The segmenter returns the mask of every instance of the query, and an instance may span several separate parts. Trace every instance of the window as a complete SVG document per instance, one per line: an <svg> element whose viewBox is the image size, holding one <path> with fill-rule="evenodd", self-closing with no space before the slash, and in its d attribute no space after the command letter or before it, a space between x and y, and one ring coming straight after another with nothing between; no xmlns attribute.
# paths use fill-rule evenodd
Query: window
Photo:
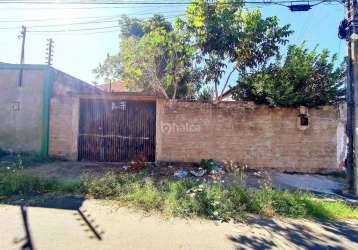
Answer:
<svg viewBox="0 0 358 250"><path fill-rule="evenodd" d="M300 125L303 126L308 126L309 124L309 120L307 115L300 115Z"/></svg>
<svg viewBox="0 0 358 250"><path fill-rule="evenodd" d="M13 111L20 111L20 102L14 101L16 102L11 102L10 105L10 110Z"/></svg>

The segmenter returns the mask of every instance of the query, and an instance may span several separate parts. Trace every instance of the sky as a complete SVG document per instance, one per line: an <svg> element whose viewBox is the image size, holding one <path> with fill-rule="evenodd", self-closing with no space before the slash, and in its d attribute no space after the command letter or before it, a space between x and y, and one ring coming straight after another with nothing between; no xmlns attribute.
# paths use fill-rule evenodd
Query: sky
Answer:
<svg viewBox="0 0 358 250"><path fill-rule="evenodd" d="M112 54L118 52L119 38L118 40L119 27L94 30L77 30L117 26L118 17L123 14L144 19L158 13L167 16L169 20L173 20L177 16L182 16L185 11L186 5L127 5L113 6L73 5L40 5L18 4L0 4L0 62L11 63L19 63L20 59L21 40L18 38L22 25L28 26L28 31L26 39L25 63L32 64L45 64L46 38L52 38L54 42L54 50L53 67L63 71L87 82L95 82L96 78L92 71L97 65L105 59L107 53ZM346 42L337 38L338 25L344 17L344 8L342 4L332 3L330 4L323 4L313 7L309 12L290 12L287 7L263 5L259 7L264 16L278 16L281 25L290 24L295 33L290 38L290 44L297 44L307 41L307 46L311 49L318 45L319 49L327 48L334 53L338 54L339 60L343 60L346 53ZM248 5L251 10L256 6ZM90 24L82 24L85 22L93 22ZM77 31L63 31L67 29ZM70 23L78 23L73 25Z"/></svg>

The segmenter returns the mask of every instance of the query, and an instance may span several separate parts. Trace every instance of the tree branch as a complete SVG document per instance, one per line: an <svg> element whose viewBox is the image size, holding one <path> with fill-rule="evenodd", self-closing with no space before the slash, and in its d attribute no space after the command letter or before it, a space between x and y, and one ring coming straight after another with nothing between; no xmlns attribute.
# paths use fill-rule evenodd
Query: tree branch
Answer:
<svg viewBox="0 0 358 250"><path fill-rule="evenodd" d="M176 70L177 66L176 68L176 63L174 62L173 71L173 78L172 83L174 86L174 92L172 97L172 101L175 100L177 91L178 84L176 80L176 72L177 74ZM177 56L176 52L175 54L175 58L174 58L173 62L175 59Z"/></svg>
<svg viewBox="0 0 358 250"><path fill-rule="evenodd" d="M224 86L219 97L220 101L222 97L225 92L225 90L228 84L229 80L230 79L232 75L235 71L237 68L238 67L234 67L230 73L229 74L227 78Z"/></svg>
<svg viewBox="0 0 358 250"><path fill-rule="evenodd" d="M215 101L218 102L219 101L218 98L219 98L218 93L218 82L216 81L214 82L215 92Z"/></svg>

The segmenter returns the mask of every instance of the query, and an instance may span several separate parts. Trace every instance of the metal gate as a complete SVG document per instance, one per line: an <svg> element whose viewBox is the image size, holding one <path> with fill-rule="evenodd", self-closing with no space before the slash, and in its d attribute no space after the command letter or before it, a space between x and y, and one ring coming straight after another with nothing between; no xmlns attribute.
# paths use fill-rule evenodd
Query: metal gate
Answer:
<svg viewBox="0 0 358 250"><path fill-rule="evenodd" d="M150 162L155 161L155 145L156 109L155 102L145 101L119 101L97 100L88 100L82 99L80 103L80 119L79 138L78 142L79 148L79 160L115 162L124 162L132 160L141 159Z"/></svg>

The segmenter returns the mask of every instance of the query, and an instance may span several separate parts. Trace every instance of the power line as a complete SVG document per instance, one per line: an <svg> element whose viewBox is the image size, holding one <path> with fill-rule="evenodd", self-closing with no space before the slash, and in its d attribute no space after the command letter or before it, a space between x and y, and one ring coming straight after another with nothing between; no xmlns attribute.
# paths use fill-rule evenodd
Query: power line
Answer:
<svg viewBox="0 0 358 250"><path fill-rule="evenodd" d="M33 1L0 1L0 4L45 4L50 5L48 4L59 5L187 5L194 2L190 1L183 1L179 2L169 1L164 2L156 1L115 1L117 2L111 1L103 1L99 2L89 1L69 1L65 2L43 1L35 1L31 0ZM287 2L289 1L284 1Z"/></svg>
<svg viewBox="0 0 358 250"><path fill-rule="evenodd" d="M114 18L120 18L120 14L116 16L114 16L97 20L82 22L69 23L61 24L56 24L36 25L28 26L28 28L40 28L57 27L79 25L85 25L107 23L111 23L119 20ZM71 32L76 32L87 31L108 29L115 28L120 28L119 24L114 26L96 27L85 28L71 29L49 30L28 30L28 32L35 33L48 33ZM95 3L96 4L125 4L128 2L102 2L84 1L73 1L69 2L59 2L62 3L71 4L80 2L83 4ZM270 2L248 1L243 1L246 3L254 3L258 4L258 3L267 5L268 4L284 3L291 2L291 3L298 2L302 2L301 0L297 1L297 0L291 1L280 1ZM0 30L5 30L18 29L18 27L0 27ZM146 3L156 4L171 3L173 4L178 2L144 2ZM315 6L322 3L333 2L331 1L315 1L318 2L309 6ZM28 3L40 3L40 1L26 1ZM138 4L143 2L131 2L131 4ZM147 13L140 13L143 15L152 14L152 12ZM0 4L4 3L9 1L2 1L0 0ZM48 1L41 1L41 3L50 2ZM25 2L25 1L14 1L16 2ZM39 19L35 19L36 21L40 21ZM6 22L6 20L2 20L2 22ZM95 17L87 17L90 18L97 18ZM138 14L132 13L135 15L140 15ZM180 2L181 5L184 2ZM180 14L174 16L180 16ZM15 21L14 19L9 21ZM15 3L13 1L10 3ZM189 1L185 3L190 3ZM170 16L165 16L168 18ZM94 33L99 33L98 31Z"/></svg>
<svg viewBox="0 0 358 250"><path fill-rule="evenodd" d="M105 20L101 21L85 22L70 23L58 24L52 24L40 25L36 25L26 26L29 28L39 28L56 27L68 26L77 25L83 25L98 24L112 22L117 22L118 20L119 19L115 19L113 20ZM12 27L0 27L0 30L8 30L17 29L19 28L14 26Z"/></svg>
<svg viewBox="0 0 358 250"><path fill-rule="evenodd" d="M46 18L42 19L28 19L18 20L20 19L2 20L0 18L0 23L15 23L32 22L39 22L50 21L54 21L63 20L63 18ZM120 17L120 15L115 15L111 16L101 16L83 17L77 17L67 18L70 20L87 19L102 19L107 18L105 19Z"/></svg>
<svg viewBox="0 0 358 250"><path fill-rule="evenodd" d="M116 28L120 28L122 26L116 25L114 26L96 27L87 28L71 29L50 30L29 30L26 32L31 33L51 33L68 32L77 32L86 31L99 30ZM180 17L179 16L181 15L174 15L170 16L166 16L166 18ZM116 30L117 32L119 31L117 30Z"/></svg>
<svg viewBox="0 0 358 250"><path fill-rule="evenodd" d="M42 33L50 33L54 32L59 34L57 35L72 35L70 36L77 35L90 35L99 34L114 33L119 33L119 32L118 28L121 26L113 26L112 29L111 28L109 27L100 27L92 29L88 29L68 30L48 30L44 31L44 30L32 32L33 33L35 33L32 35L39 35ZM174 15L170 16L166 16L166 18L171 18L178 17L181 15ZM100 31L88 32L89 31L94 30L101 30L104 29L104 31ZM84 31L88 31L87 32L82 32ZM117 28L115 29L113 29L113 28ZM27 31L30 32L32 31Z"/></svg>
<svg viewBox="0 0 358 250"><path fill-rule="evenodd" d="M65 32L71 32L82 31L99 30L103 29L118 28L121 26L117 25L116 26L112 26L100 27L90 28L74 29L70 29L52 30L28 30L29 33L48 33Z"/></svg>
<svg viewBox="0 0 358 250"><path fill-rule="evenodd" d="M294 0L292 1L244 1L244 3L263 5L278 4L282 6L286 7L290 7L289 6L283 5L280 4L287 3L303 2L299 0ZM50 18L46 19L40 19L18 20L0 20L0 23L14 23L35 22L52 21L59 20L59 18ZM101 16L69 18L70 19L100 19L104 21L102 22L109 22L108 19L117 18L121 17L118 15L114 15L116 16ZM341 2L337 0L322 0L324 1L314 0L319 2L315 3L310 6L314 6L325 3L330 3L330 4L334 3ZM36 27L59 26L61 26L57 24L53 24L55 25L40 25ZM10 3L21 2L31 3L34 1L13 1ZM128 4L126 1L126 3L122 2L111 2L111 4ZM145 3L152 4L162 4L162 2L147 2ZM108 2L96 2L96 4L108 4ZM143 2L141 2L131 2L130 4L139 4ZM10 1L0 1L0 4L7 3ZM183 2L178 3L176 2L171 2L169 3L178 4L182 4ZM151 14L152 12L148 13L142 13L141 15ZM62 2L58 2L64 4L68 4L70 3ZM93 23L97 23L96 22L100 23L99 20L97 21L93 21ZM41 3L50 2L48 1L42 1ZM83 24L81 23L73 23L76 24ZM73 25L71 24L63 24L66 25ZM1 28L4 29L11 29L9 28ZM95 2L91 2L92 5ZM186 2L187 4L191 2ZM168 3L170 2L165 2ZM140 14L135 14L138 15ZM13 27L16 28L18 27Z"/></svg>
<svg viewBox="0 0 358 250"><path fill-rule="evenodd" d="M118 16L114 16L91 21L82 22L68 23L56 24L36 25L28 26L28 28L38 28L59 27L65 26L84 25L97 24L106 23L110 23L117 22L120 17L120 15L116 15ZM54 33L61 32L73 32L86 30L90 30L105 29L113 27L120 27L118 26L110 26L108 27L96 27L90 28L72 29L50 30L31 30L28 32L56 32ZM12 30L18 29L18 27L0 27L0 30ZM152 12L149 12L145 13L133 13L131 14L137 16L140 15L145 15L152 14ZM320 1L316 3L309 6L315 6L319 4L326 3L329 1ZM262 4L272 4L275 2L259 2ZM289 2L287 1L277 1L274 3L285 2ZM0 4L5 2L7 1L0 1ZM105 2L101 2L101 4L105 4ZM2 22L6 22L6 20L2 20ZM257 1L255 1L255 3L260 3ZM294 2L299 2L297 1L291 1ZM135 3L139 3L137 2L132 2ZM9 21L13 21L15 20L11 20ZM38 18L37 21L39 21ZM26 1L29 2L31 1ZM112 4L114 3L113 1ZM156 2L159 3L161 2ZM284 6L287 7L289 6ZM164 13L159 13L162 14Z"/></svg>
<svg viewBox="0 0 358 250"><path fill-rule="evenodd" d="M52 5L186 5L196 3L192 1L179 1L181 2L175 1L100 1L102 2L94 1L69 1L65 2L43 1L22 1L16 0L18 1L0 1L0 4L32 4L37 5L41 4ZM290 0L270 1L252 1L248 0L242 2L245 4L259 4L264 5L279 4L284 4L301 3L306 1L300 0L296 0L288 1ZM329 2L342 2L335 0L312 0L307 2L316 3L310 6L315 6L322 3ZM233 4L230 2L220 2L220 4Z"/></svg>
<svg viewBox="0 0 358 250"><path fill-rule="evenodd" d="M76 9L86 10L109 9L116 9L133 8L134 5L141 5L154 6L158 5L165 6L171 6L175 5L184 6L194 3L190 1L184 2L167 2L155 2L143 1L139 2L135 1L131 2L126 1L108 2L85 2L81 1L61 2L41 1L43 2L25 1L0 1L0 5L5 4L9 5L24 4L30 5L31 6L26 6L25 10L44 10L42 9L54 10L54 6L57 9ZM306 2L306 1L302 0L294 0L290 1L286 0L276 1L269 0L257 1L252 1L248 0L242 2L247 5L252 5L260 8L260 6L276 5L288 8L292 10L292 7L295 7L295 2L297 4ZM312 1L307 0L306 7L308 5L309 9L320 4L343 4L343 0L310 0ZM2 10L19 10L19 7L13 8L0 8L0 12ZM48 5L53 7L37 7L41 5ZM221 2L221 4L233 4L229 3ZM76 8L72 6L77 5ZM35 6L36 4L36 8L32 8ZM111 6L104 6L109 5Z"/></svg>
<svg viewBox="0 0 358 250"><path fill-rule="evenodd" d="M101 19L92 21L76 22L72 23L59 23L55 24L37 25L32 25L26 27L30 28L39 28L58 27L68 26L85 25L99 24L106 23L111 23L118 22L121 15L119 15L114 18L113 17L105 19ZM18 27L14 26L12 27L0 27L0 30L7 30L18 29ZM131 15L129 16L136 15L134 16L147 15L152 14L152 12L148 12L146 13L140 13L136 14L134 13ZM166 14L173 14L173 12L162 12L157 14L162 14L163 16L167 18L171 16L166 16ZM184 13L178 13L174 16L179 16L183 14Z"/></svg>

